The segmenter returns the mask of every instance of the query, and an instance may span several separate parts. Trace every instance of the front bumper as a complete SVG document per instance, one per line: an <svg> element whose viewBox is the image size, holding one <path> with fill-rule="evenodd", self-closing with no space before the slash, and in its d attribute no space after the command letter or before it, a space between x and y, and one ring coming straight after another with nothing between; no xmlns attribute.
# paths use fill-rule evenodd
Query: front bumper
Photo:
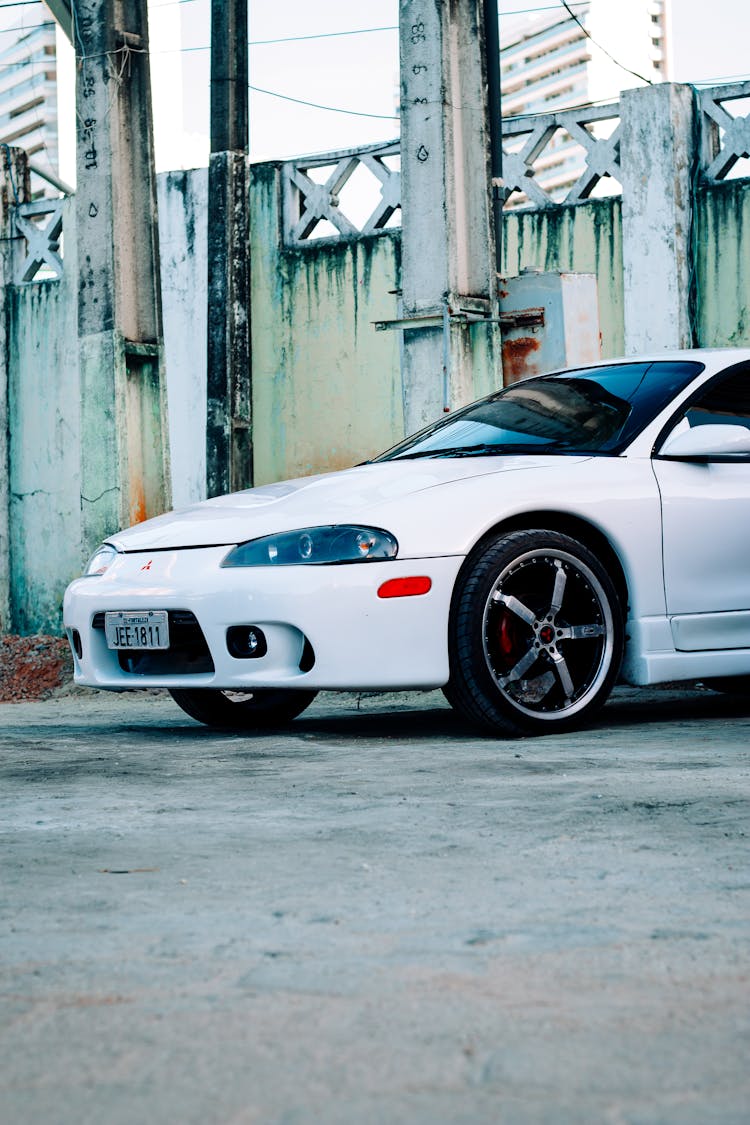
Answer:
<svg viewBox="0 0 750 1125"><path fill-rule="evenodd" d="M81 685L116 690L189 687L245 690L264 687L354 690L379 690L441 687L448 680L448 619L454 582L463 559L459 556L323 566L220 568L227 546L194 549L121 554L104 575L78 579L69 586L64 599L64 623L74 654L74 679ZM193 614L211 657L199 671L170 670L168 659L161 671L132 671L107 644L101 623L106 610L150 610ZM267 640L267 652L259 658L238 658L229 654L227 630L239 624L261 628ZM431 579L431 589L424 595L382 599L376 591L387 579L425 575Z"/></svg>

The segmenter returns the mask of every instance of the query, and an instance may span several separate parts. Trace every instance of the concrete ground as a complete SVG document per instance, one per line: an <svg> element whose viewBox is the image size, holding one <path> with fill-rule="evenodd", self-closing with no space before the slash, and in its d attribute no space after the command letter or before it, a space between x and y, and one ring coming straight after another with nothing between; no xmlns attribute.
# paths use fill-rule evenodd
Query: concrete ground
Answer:
<svg viewBox="0 0 750 1125"><path fill-rule="evenodd" d="M750 1118L750 1045L748 795L750 788L750 707L746 701L697 691L618 691L595 728L570 735L502 742L478 736L447 710L439 694L363 698L323 695L286 733L225 736L197 726L164 696L75 693L48 702L0 705L0 1120L16 1125L129 1125L136 1122L196 1125L428 1125L478 1123L746 1125Z"/></svg>

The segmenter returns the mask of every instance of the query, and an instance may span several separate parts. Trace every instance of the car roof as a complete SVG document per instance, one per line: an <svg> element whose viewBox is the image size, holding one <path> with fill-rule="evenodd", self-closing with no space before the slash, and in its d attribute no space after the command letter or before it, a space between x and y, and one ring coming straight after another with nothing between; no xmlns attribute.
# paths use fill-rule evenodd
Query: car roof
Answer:
<svg viewBox="0 0 750 1125"><path fill-rule="evenodd" d="M707 365L718 363L725 365L750 361L750 346L736 347L726 346L710 348L673 349L650 353L640 353L624 356L614 356L599 360L577 364L569 364L563 367L555 368L544 374L555 374L571 370L580 370L624 364L667 362L678 360L702 362Z"/></svg>

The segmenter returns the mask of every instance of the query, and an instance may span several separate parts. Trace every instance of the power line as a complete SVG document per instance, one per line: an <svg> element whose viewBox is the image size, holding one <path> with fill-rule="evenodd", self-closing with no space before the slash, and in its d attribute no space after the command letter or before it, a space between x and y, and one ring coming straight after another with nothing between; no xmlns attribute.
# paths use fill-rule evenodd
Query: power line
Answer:
<svg viewBox="0 0 750 1125"><path fill-rule="evenodd" d="M324 105L272 91L249 85L249 89L254 92L264 94L272 97L326 111L349 115L390 121L399 120L398 115L383 115L357 111Z"/></svg>
<svg viewBox="0 0 750 1125"><path fill-rule="evenodd" d="M336 38L390 31L399 31L398 26L383 26L324 33L316 33L298 36L292 36L259 40L251 40L248 46L256 46L332 38Z"/></svg>
<svg viewBox="0 0 750 1125"><path fill-rule="evenodd" d="M359 35L385 31L398 31L398 26L387 26L383 27L358 29L338 32L318 33L300 36L293 36L274 38L263 40L250 40L247 46L251 47L280 44ZM191 53L211 50L209 45L201 45L201 46L174 48L168 51L154 52L159 54L174 53ZM194 0L175 0L175 3L188 2L194 2Z"/></svg>
<svg viewBox="0 0 750 1125"><path fill-rule="evenodd" d="M720 77L692 82L690 84L697 87L701 87L717 85L734 82L740 82L750 80L750 72L745 74L733 75Z"/></svg>
<svg viewBox="0 0 750 1125"><path fill-rule="evenodd" d="M30 65L36 65L43 62L46 64L48 69L57 62L54 57L49 55L35 58L30 56L20 62L8 63L0 63L0 70L22 69Z"/></svg>
<svg viewBox="0 0 750 1125"><path fill-rule="evenodd" d="M30 33L40 28L47 28L55 26L55 21L45 21L41 23L30 25L24 25L8 28L0 28L0 34L7 34L13 32L18 32L22 31Z"/></svg>
<svg viewBox="0 0 750 1125"><path fill-rule="evenodd" d="M499 12L499 18L503 19L509 16L528 14L540 12L558 10L562 3L562 0L558 0L555 4L515 10L506 12ZM587 7L591 0L576 0L570 7Z"/></svg>
<svg viewBox="0 0 750 1125"><path fill-rule="evenodd" d="M568 13L569 17L577 24L587 38L613 62L617 66L625 72L630 74L649 85L653 85L652 81L644 76L620 63L616 58L599 43L595 40L575 13L574 13L566 0L559 0L563 7Z"/></svg>

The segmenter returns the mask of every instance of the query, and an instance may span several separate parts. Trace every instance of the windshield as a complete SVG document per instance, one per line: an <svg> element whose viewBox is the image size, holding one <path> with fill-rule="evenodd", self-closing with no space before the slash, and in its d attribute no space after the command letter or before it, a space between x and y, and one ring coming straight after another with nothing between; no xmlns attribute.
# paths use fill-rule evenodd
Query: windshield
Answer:
<svg viewBox="0 0 750 1125"><path fill-rule="evenodd" d="M658 361L649 363L638 362L569 371L520 381L439 421L387 451L375 460L476 456L528 453L559 454L618 454L704 367L695 361Z"/></svg>

